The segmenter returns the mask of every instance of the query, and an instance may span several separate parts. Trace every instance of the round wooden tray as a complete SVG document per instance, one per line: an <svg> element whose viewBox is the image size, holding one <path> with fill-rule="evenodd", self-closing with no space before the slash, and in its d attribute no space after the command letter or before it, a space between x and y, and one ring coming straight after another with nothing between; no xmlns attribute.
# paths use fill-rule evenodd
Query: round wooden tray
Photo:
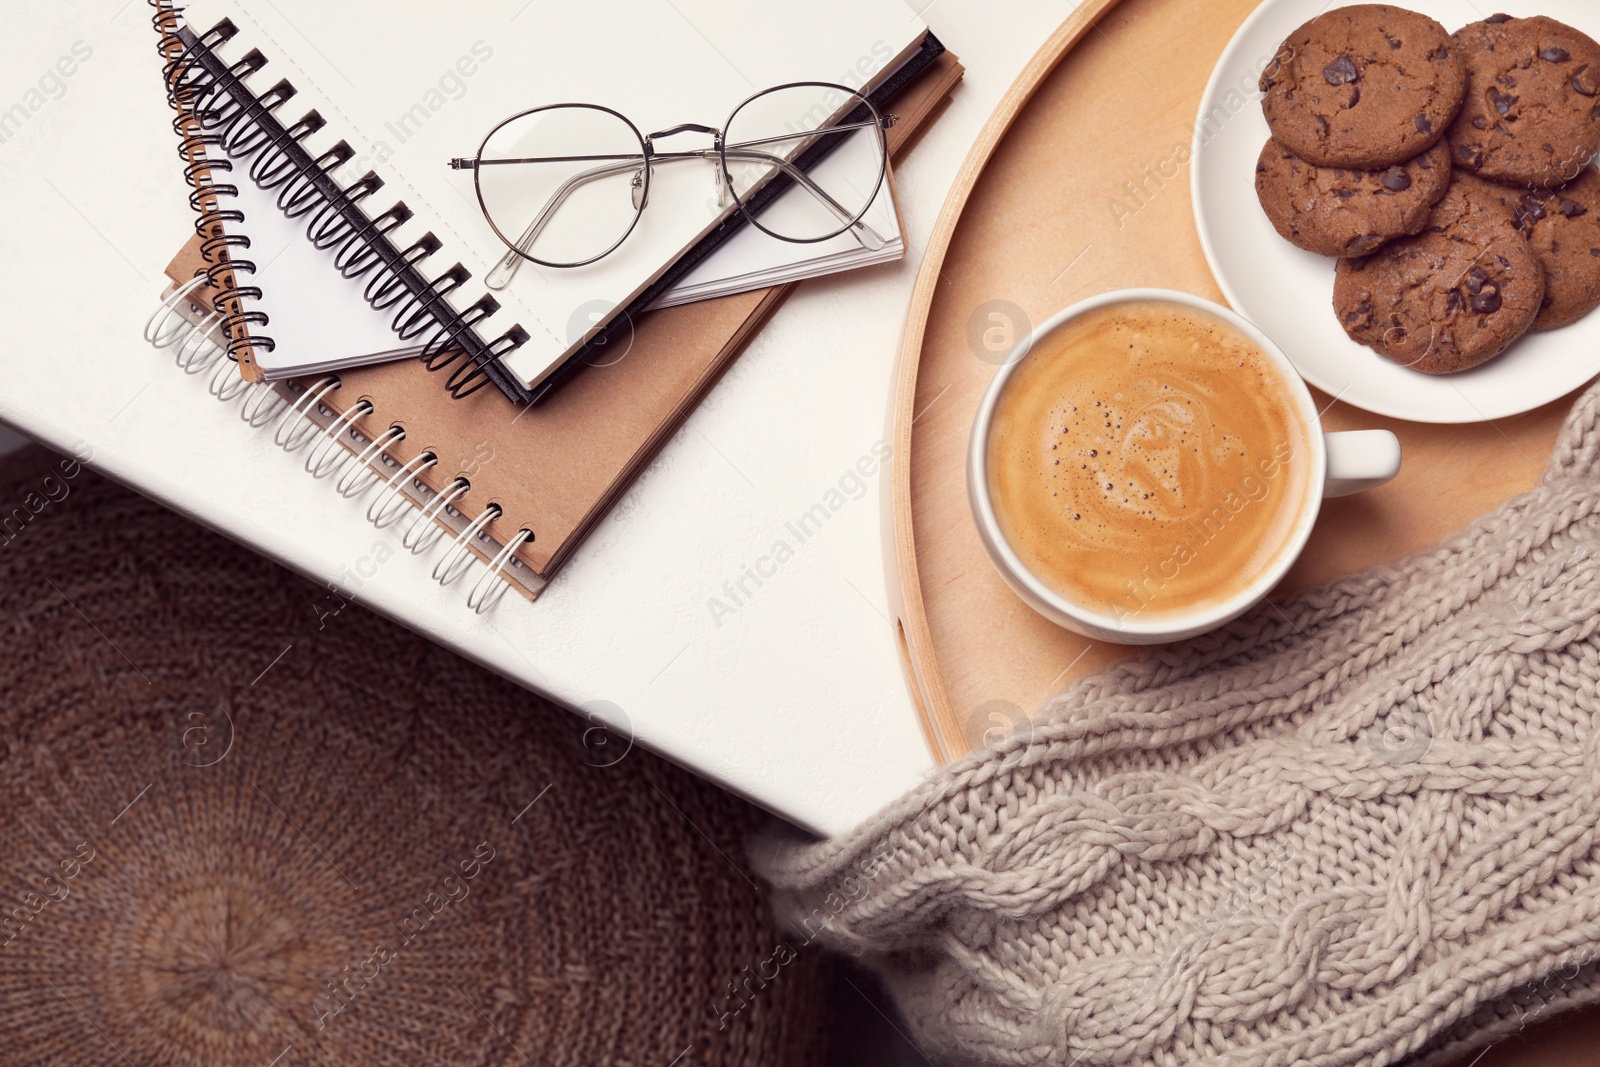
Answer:
<svg viewBox="0 0 1600 1067"><path fill-rule="evenodd" d="M890 595L907 676L935 756L948 761L983 743L985 733L1014 728L1064 684L1137 650L1086 641L1049 623L1022 604L997 577L979 543L967 506L964 465L970 424L996 363L981 339L995 312L1036 321L1078 299L1113 288L1161 285L1220 300L1192 222L1188 158L1199 100L1216 60L1256 0L1084 0L1024 70L980 134L957 178L928 243L913 295L898 364L891 422L893 455L886 547ZM1570 397L1514 419L1463 426L1430 426L1379 418L1319 395L1329 428L1386 427L1399 434L1405 453L1402 475L1384 489L1327 504L1306 553L1277 592L1304 588L1426 546L1538 481ZM1600 1041L1600 1009L1555 1018L1461 1061L1458 1067L1591 1063Z"/></svg>
<svg viewBox="0 0 1600 1067"><path fill-rule="evenodd" d="M1222 299L1205 262L1192 219L1188 163L1200 96L1222 51L1255 0L1085 0L1030 62L977 139L936 222L914 291L898 364L892 426L894 452L887 545L890 592L907 673L934 753L947 761L982 743L985 732L1013 728L1067 682L1135 651L1087 641L1036 616L1004 586L982 551L967 507L964 463L971 420L999 359L986 344L985 330L1018 331L1078 299L1117 287L1161 286ZM1319 396L1329 428L1385 427L1400 435L1405 453L1402 476L1381 490L1328 504L1306 553L1279 591L1306 587L1425 546L1537 481L1570 398L1514 419L1464 426L1430 426L1380 418ZM1251 86L1240 86L1241 115L1258 106Z"/></svg>

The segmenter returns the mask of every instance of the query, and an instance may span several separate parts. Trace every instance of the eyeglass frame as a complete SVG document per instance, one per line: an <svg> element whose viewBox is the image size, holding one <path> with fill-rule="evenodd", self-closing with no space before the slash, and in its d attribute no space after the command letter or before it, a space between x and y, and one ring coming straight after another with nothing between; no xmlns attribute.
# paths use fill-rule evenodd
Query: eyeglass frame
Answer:
<svg viewBox="0 0 1600 1067"><path fill-rule="evenodd" d="M888 170L887 130L898 120L893 113L882 113L864 93L837 83L805 81L777 84L747 97L733 108L721 129L688 122L646 135L625 115L605 105L575 102L542 105L510 115L488 130L473 157L454 157L448 162L451 170L473 170L474 190L483 218L509 251L489 275L507 275L497 288L503 288L523 260L559 270L590 265L614 252L630 237L649 203L649 189L653 163L692 159L715 161L719 204L726 207L725 197L731 198L748 222L774 238L796 244L819 243L859 227L865 229L881 246L882 238L862 221L881 189ZM757 213L736 190L728 165L727 149L814 136L874 128L878 137L879 165L877 178L861 209L831 233L811 238L792 237L774 232L759 221ZM500 229L486 203L480 179L481 166L518 163L575 161L612 158L620 161L595 171L623 171L637 167L642 179L632 222L611 246L586 260L569 263L554 263L535 258L517 246L535 238L577 180L605 176L592 170L568 178L527 228L519 242L513 242ZM568 108L589 109L613 116L625 124L640 145L639 156L532 157L528 159L484 160L482 155L490 139L510 124L540 112ZM858 101L843 117L845 122L800 133L728 146L723 135L742 109L761 97L784 90L810 87L837 90ZM799 162L815 143L788 160L765 152L754 155L776 169L755 190L760 197L781 178L810 187L811 192L841 218L848 212L809 178ZM654 140L688 132L712 134L711 148L664 153L655 147ZM865 120L853 123L848 120L864 105L869 113ZM830 145L813 164L835 149Z"/></svg>

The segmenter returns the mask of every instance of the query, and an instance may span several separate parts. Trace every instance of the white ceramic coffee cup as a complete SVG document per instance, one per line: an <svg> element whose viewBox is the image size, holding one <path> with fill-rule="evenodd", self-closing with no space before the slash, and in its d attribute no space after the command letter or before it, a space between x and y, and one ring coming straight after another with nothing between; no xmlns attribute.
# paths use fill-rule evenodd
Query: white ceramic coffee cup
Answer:
<svg viewBox="0 0 1600 1067"><path fill-rule="evenodd" d="M1002 578L1023 601L1055 623L1090 638L1125 644L1157 644L1192 637L1221 626L1260 602L1296 561L1305 546L1324 499L1352 494L1382 485L1396 476L1400 466L1400 444L1390 431L1372 430L1324 433L1310 393L1281 349L1255 326L1227 308L1187 293L1157 289L1130 289L1106 293L1072 305L1041 323L997 372L978 409L969 447L968 484L970 501L982 543ZM1181 612L1111 614L1075 602L1028 570L1000 530L990 493L988 471L988 440L996 406L1017 366L1037 342L1079 316L1113 304L1162 301L1183 305L1227 323L1248 336L1279 369L1287 387L1286 401L1300 423L1311 452L1311 480L1303 507L1270 567L1255 581L1231 597Z"/></svg>

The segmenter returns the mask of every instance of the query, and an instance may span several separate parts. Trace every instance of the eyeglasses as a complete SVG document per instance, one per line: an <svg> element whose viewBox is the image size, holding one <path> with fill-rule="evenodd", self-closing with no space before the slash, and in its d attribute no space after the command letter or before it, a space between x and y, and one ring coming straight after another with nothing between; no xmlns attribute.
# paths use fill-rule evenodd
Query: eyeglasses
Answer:
<svg viewBox="0 0 1600 1067"><path fill-rule="evenodd" d="M850 232L868 250L882 249L886 240L862 219L878 194L886 170L886 130L896 121L855 90L831 82L800 82L770 88L739 103L721 129L688 123L644 135L626 116L600 105L571 103L544 106L515 114L489 131L475 157L451 159L451 169L472 169L478 202L489 225L509 250L485 280L495 290L508 286L523 261L559 268L584 267L615 251L632 234L648 202L653 168L669 163L700 159L714 165L718 208L734 203L754 226L776 238L793 243L816 243ZM663 152L655 142L687 132L712 135L712 147Z"/></svg>

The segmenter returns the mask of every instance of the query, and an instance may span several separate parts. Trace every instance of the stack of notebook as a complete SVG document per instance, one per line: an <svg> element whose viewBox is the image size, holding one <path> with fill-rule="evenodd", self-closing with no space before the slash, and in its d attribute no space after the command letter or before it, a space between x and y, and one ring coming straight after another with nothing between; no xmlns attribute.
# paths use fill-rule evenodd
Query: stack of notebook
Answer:
<svg viewBox="0 0 1600 1067"><path fill-rule="evenodd" d="M441 24L436 7L278 1L246 10L235 0L196 0L180 13L166 0L151 0L198 225L172 265L164 315L188 321L185 330L153 322L151 336L192 369L207 336L216 341L213 391L291 448L308 448L307 470L330 476L347 496L369 491L375 523L408 513L407 548L453 536L434 574L454 581L474 556L489 564L468 601L487 604L483 578L497 577L534 597L794 285L794 279L899 256L899 221L886 191L869 208L885 247L784 245L703 194L650 210L651 226L597 268L524 270L504 289L485 286L498 247L470 191L445 165L508 113L548 102L594 101L654 118L667 101L673 120L709 121L761 87L787 80L845 81L898 119L886 132L891 160L905 150L947 99L962 70L902 0L813 0L805 6L740 5L722 0L629 0L615 4L540 0L477 4Z"/></svg>

